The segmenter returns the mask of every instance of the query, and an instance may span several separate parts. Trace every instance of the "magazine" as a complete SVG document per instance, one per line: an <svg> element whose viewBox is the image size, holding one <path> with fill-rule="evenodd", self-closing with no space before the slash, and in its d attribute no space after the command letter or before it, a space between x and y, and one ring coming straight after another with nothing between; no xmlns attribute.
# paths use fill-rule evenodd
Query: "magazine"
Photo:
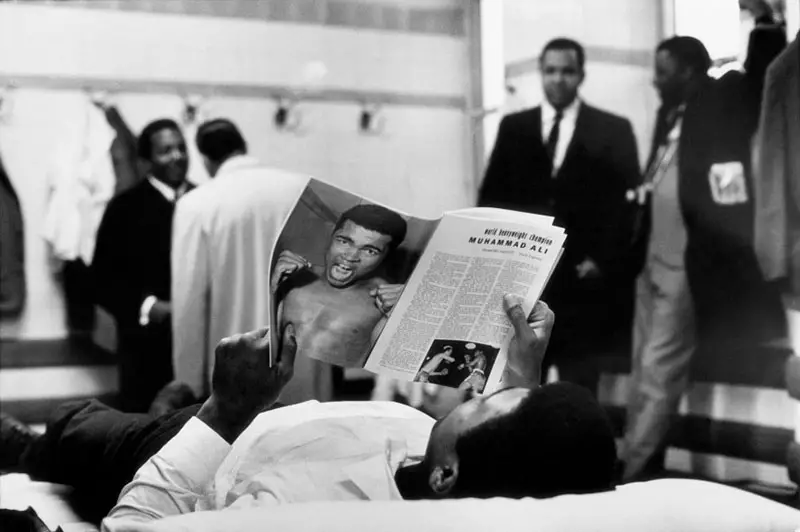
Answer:
<svg viewBox="0 0 800 532"><path fill-rule="evenodd" d="M566 237L564 229L554 226L552 217L491 208L473 208L448 212L437 220L410 216L312 178L286 221L273 251L270 274L272 295L271 340L274 346L288 323L293 325L300 355L345 368L357 368L403 380L432 383L482 393L494 390L500 382L513 329L502 307L502 296L508 292L522 297L524 312L531 313L560 257Z"/></svg>

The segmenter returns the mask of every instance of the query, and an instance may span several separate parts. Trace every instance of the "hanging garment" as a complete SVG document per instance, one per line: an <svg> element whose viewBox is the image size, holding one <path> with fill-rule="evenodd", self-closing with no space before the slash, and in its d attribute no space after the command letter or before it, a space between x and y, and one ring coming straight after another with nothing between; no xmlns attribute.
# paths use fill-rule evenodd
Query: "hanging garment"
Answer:
<svg viewBox="0 0 800 532"><path fill-rule="evenodd" d="M109 125L102 111L93 105L87 98L82 98L82 117L70 132L66 132L64 141L55 154L49 174L49 193L43 226L43 236L50 245L54 257L66 261L81 258L86 265L91 264L97 232L105 207L115 192L115 179L109 151L116 134Z"/></svg>
<svg viewBox="0 0 800 532"><path fill-rule="evenodd" d="M109 106L104 111L107 122L117 134L110 147L111 158L116 181L114 194L116 195L129 189L144 179L145 172L140 170L137 151L137 139L115 106Z"/></svg>
<svg viewBox="0 0 800 532"><path fill-rule="evenodd" d="M754 150L755 248L761 269L768 280L781 280L786 282L784 290L795 295L800 294L800 148L800 53L800 41L796 40L773 62L767 74L760 117L759 131Z"/></svg>
<svg viewBox="0 0 800 532"><path fill-rule="evenodd" d="M23 309L26 296L26 288L24 268L24 237L22 212L19 200L0 158L0 316L9 317L18 315Z"/></svg>

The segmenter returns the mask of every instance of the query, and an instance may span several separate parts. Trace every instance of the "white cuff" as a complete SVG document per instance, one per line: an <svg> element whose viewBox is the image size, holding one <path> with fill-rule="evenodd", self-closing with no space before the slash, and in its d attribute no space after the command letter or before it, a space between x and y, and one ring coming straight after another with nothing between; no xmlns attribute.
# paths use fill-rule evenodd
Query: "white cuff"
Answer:
<svg viewBox="0 0 800 532"><path fill-rule="evenodd" d="M158 453L158 457L171 465L195 486L200 487L205 487L212 481L218 469L230 451L231 446L212 429L196 417L192 417L182 428Z"/></svg>
<svg viewBox="0 0 800 532"><path fill-rule="evenodd" d="M140 312L139 323L142 326L146 326L150 323L150 318L149 314L152 308L157 301L156 297L150 294L143 302L140 308Z"/></svg>

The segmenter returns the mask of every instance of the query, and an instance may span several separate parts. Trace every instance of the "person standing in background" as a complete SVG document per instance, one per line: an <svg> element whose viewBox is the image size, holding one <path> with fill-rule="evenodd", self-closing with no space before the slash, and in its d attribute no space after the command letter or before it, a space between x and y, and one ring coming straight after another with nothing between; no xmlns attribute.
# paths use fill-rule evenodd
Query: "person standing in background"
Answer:
<svg viewBox="0 0 800 532"><path fill-rule="evenodd" d="M26 281L24 268L25 264L24 241L24 222L22 210L18 196L0 158L0 236L0 283L0 314L3 318L19 316L23 310L27 295Z"/></svg>
<svg viewBox="0 0 800 532"><path fill-rule="evenodd" d="M114 198L108 204L98 231L95 253L91 268L96 302L113 316L117 324L120 408L127 411L146 412L157 392L172 379L172 365L170 261L172 223L176 201L192 188L186 180L188 161L185 140L177 123L168 119L159 119L147 125L138 138L138 156L147 163L147 178Z"/></svg>
<svg viewBox="0 0 800 532"><path fill-rule="evenodd" d="M654 83L661 99L645 183L629 196L640 204L643 217L636 240L643 268L638 280L633 338L634 345L625 441L621 457L625 465L622 479L631 481L658 475L663 469L670 422L688 385L690 364L695 351L728 353L741 348L755 350L759 344L781 336L783 319L777 294L762 280L753 251L753 219L750 144L757 122L765 70L786 44L784 28L773 23L772 10L764 0L741 0L740 7L753 13L757 24L750 37L745 73L730 72L716 81L707 75L712 62L702 42L690 37L672 37L659 44L656 54Z"/></svg>
<svg viewBox="0 0 800 532"><path fill-rule="evenodd" d="M225 119L214 119L200 125L196 135L196 143L212 180L195 191L179 203L175 216L172 250L173 356L176 381L190 387L194 395L201 399L209 395L216 345L223 338L268 325L271 296L269 272L271 252L285 220L307 185L308 177L265 167L247 153L247 143L234 123ZM314 397L314 383L322 378L318 373L325 369L309 362L307 357L298 357L292 389L300 401ZM294 402L288 391L283 403ZM174 395L180 395L180 387L174 386ZM169 393L165 393L164 402L170 403Z"/></svg>
<svg viewBox="0 0 800 532"><path fill-rule="evenodd" d="M478 204L554 216L556 225L563 227L569 235L563 256L543 296L559 317L553 333L545 366L557 366L561 379L583 385L596 394L599 375L593 356L617 346L629 329L633 297L633 279L626 261L632 226L631 210L625 199L626 190L640 182L640 170L635 136L629 120L585 104L578 94L585 77L585 52L580 43L559 37L546 44L540 57L540 68L545 99L539 107L503 117L479 195Z"/></svg>

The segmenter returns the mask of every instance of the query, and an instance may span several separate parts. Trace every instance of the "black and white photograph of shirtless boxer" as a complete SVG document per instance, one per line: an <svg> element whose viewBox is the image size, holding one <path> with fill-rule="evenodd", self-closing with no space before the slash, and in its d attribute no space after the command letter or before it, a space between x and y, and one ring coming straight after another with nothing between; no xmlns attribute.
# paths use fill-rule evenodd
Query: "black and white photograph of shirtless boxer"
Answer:
<svg viewBox="0 0 800 532"><path fill-rule="evenodd" d="M414 245L425 232L414 226L414 222L382 206L367 203L347 193L315 182L307 190L285 226L275 252L271 281L274 300L278 303L277 320L281 331L289 323L293 324L298 343L298 351L314 359L345 368L363 367L372 345L399 298L405 282L413 267ZM412 242L406 242L410 232ZM402 243L405 250L398 250Z"/></svg>

